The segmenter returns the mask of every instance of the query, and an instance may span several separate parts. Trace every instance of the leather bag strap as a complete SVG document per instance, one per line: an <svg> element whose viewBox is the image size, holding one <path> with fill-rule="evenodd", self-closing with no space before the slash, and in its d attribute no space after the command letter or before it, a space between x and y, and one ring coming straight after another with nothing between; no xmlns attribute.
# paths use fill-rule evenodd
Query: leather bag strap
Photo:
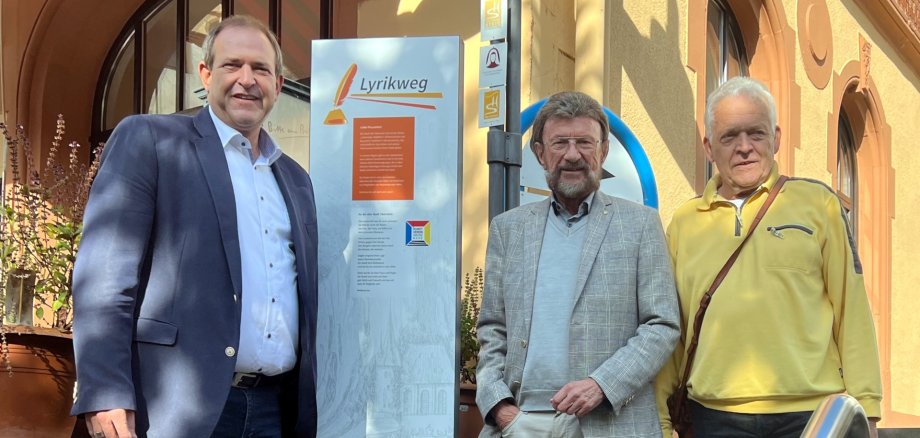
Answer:
<svg viewBox="0 0 920 438"><path fill-rule="evenodd" d="M770 191L768 197L758 212L745 237L728 259L717 275L706 293L702 296L699 308L695 316L693 325L694 333L690 344L686 351L687 357L683 375L679 386L686 386L695 356L701 328L706 311L716 290L720 285L736 260L745 244L749 239L772 203L778 194L781 188L788 179L786 176L780 176Z"/></svg>

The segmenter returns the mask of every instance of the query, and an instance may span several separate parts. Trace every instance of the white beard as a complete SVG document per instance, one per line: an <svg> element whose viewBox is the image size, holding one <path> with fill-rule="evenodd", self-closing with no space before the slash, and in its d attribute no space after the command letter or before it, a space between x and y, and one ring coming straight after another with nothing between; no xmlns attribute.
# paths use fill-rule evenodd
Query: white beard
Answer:
<svg viewBox="0 0 920 438"><path fill-rule="evenodd" d="M559 182L561 171L555 176L549 170L545 170L545 175L548 186L558 197L577 200L585 198L599 188L600 182L601 172L588 171L586 179L576 183Z"/></svg>

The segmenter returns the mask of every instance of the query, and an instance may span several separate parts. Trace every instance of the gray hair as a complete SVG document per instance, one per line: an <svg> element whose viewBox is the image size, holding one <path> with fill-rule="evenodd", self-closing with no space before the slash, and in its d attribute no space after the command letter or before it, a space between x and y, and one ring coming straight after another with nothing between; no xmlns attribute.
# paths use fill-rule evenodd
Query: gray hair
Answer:
<svg viewBox="0 0 920 438"><path fill-rule="evenodd" d="M204 42L203 49L205 54L204 61L209 70L213 70L214 54L214 42L218 34L222 31L229 28L248 28L256 30L260 32L267 37L273 48L275 55L275 77L280 76L282 71L282 52L278 40L272 31L263 23L254 17L246 15L235 15L222 20L218 25L211 28Z"/></svg>
<svg viewBox="0 0 920 438"><path fill-rule="evenodd" d="M531 150L536 154L536 143L542 143L543 129L548 120L557 118L570 119L581 117L588 117L600 123L600 142L606 141L610 132L608 119L599 103L593 98L581 92L575 91L565 91L551 95L535 117L530 144Z"/></svg>
<svg viewBox="0 0 920 438"><path fill-rule="evenodd" d="M714 91L708 96L705 117L705 134L707 138L711 135L715 109L722 100L728 97L743 96L763 105L768 111L770 127L775 129L777 125L776 107L773 97L764 84L752 78L740 76L736 76L723 83Z"/></svg>

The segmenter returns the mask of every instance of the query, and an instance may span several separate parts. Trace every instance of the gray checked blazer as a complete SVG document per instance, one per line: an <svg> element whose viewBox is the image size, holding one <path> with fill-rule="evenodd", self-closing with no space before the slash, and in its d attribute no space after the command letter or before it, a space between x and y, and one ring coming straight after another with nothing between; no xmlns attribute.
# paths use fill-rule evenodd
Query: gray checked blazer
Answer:
<svg viewBox="0 0 920 438"><path fill-rule="evenodd" d="M597 191L588 218L587 233L576 278L577 299L571 319L569 365L571 381L592 377L604 392L606 400L579 421L585 437L661 437L652 383L658 371L669 357L679 337L679 311L671 264L659 216L655 210ZM488 412L500 401L506 399L518 400L528 345L539 340L529 338L537 271L550 201L542 202L524 205L496 217L491 223L487 252L484 295L478 326L478 337L481 344L477 374L477 403L487 424L479 437L501 437L501 432Z"/></svg>

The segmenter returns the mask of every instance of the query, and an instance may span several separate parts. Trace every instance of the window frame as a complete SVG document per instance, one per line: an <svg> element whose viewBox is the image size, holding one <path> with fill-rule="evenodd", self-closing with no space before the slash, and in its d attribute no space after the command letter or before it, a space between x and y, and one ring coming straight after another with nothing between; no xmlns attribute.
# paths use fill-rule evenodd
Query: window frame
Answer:
<svg viewBox="0 0 920 438"><path fill-rule="evenodd" d="M858 224L858 209L859 205L858 192L859 179L858 174L857 153L860 145L856 141L850 118L845 108L841 106L838 118L837 153L837 172L834 182L834 189L846 213L854 239L854 245L858 242L857 236ZM848 179L848 186L844 188L842 182Z"/></svg>
<svg viewBox="0 0 920 438"><path fill-rule="evenodd" d="M709 66L709 43L708 39L709 15L713 7L720 11L717 37L719 44L719 52L717 62L719 69L717 83L713 84L713 89L709 89L709 72L706 72L706 78L704 82L707 88L704 99L708 99L709 94L729 79L729 56L731 51L730 38L734 40L734 45L737 49L738 63L741 76L750 77L750 63L738 20L731 8L722 0L708 0L708 6L706 14L707 38L706 43L706 65ZM716 172L712 162L706 159L703 169L704 173L704 181L708 182Z"/></svg>
<svg viewBox="0 0 920 438"><path fill-rule="evenodd" d="M186 82L185 67L188 61L185 47L189 32L189 0L146 0L129 19L113 42L102 65L94 96L91 135L91 142L95 144L106 142L115 126L106 126L106 117L109 110L107 99L113 91L110 86L116 67L116 63L124 51L133 40L134 57L133 88L131 114L143 114L147 111L143 106L145 77L144 52L146 48L146 24L157 14L172 4L177 5L175 51L177 60L176 85L176 103L177 113L189 112L200 107L186 107ZM333 37L333 12L342 12L342 7L335 7L332 0L320 0L320 39L327 39ZM267 0L269 7L269 28L277 35L281 34L282 16L281 18L282 1L298 1L296 0ZM309 76L305 83L286 81L281 92L309 102ZM222 20L234 15L235 0L220 0Z"/></svg>

